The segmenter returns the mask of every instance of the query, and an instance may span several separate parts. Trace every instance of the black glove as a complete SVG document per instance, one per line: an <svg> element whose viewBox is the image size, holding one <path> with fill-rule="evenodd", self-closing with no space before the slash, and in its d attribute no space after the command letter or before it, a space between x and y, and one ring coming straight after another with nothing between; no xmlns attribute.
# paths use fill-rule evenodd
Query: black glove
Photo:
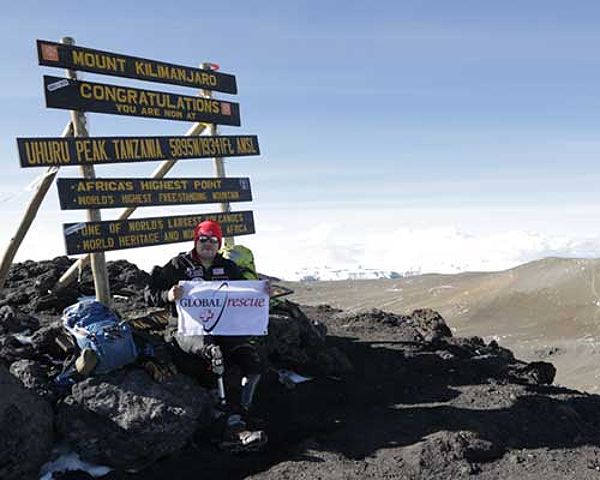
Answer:
<svg viewBox="0 0 600 480"><path fill-rule="evenodd" d="M157 382L161 383L168 380L177 373L175 365L170 362L166 363L162 363L152 359L149 359L142 362L142 366L147 373Z"/></svg>
<svg viewBox="0 0 600 480"><path fill-rule="evenodd" d="M168 324L169 318L169 312L165 310L160 310L148 314L142 317L132 319L128 322L132 325L132 327L140 331L163 331Z"/></svg>

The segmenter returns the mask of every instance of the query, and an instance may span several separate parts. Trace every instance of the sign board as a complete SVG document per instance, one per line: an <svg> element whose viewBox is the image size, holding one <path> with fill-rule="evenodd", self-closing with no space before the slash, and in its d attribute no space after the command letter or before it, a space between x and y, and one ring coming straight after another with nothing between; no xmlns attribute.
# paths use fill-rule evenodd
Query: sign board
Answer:
<svg viewBox="0 0 600 480"><path fill-rule="evenodd" d="M63 231L68 255L142 247L188 241L193 242L193 228L199 223L205 220L212 220L221 224L224 238L255 233L253 215L252 211L239 211L241 212L207 213L203 214L145 218L133 220L120 220L63 224Z"/></svg>
<svg viewBox="0 0 600 480"><path fill-rule="evenodd" d="M75 80L44 75L44 87L46 106L52 108L151 118L156 118L192 122L203 122L227 125L240 126L240 112L238 103L195 96L189 96L157 91L140 89L129 87Z"/></svg>
<svg viewBox="0 0 600 480"><path fill-rule="evenodd" d="M207 70L177 65L104 51L41 40L37 40L37 45L39 65L50 66L134 79L192 87L223 92L233 94L237 93L236 79L233 75Z"/></svg>
<svg viewBox="0 0 600 480"><path fill-rule="evenodd" d="M178 333L185 336L194 335L267 335L269 319L269 296L266 291L265 281L183 281L179 282L183 289L183 295L176 303L178 318Z"/></svg>
<svg viewBox="0 0 600 480"><path fill-rule="evenodd" d="M247 156L261 155L257 136L165 136L143 137L105 137L67 138L57 137L17 138L20 162L22 167L37 167L104 164L109 163L121 163L177 159Z"/></svg>
<svg viewBox="0 0 600 480"><path fill-rule="evenodd" d="M230 202L240 202L252 200L249 178L230 178L174 178L164 179L142 178L111 178L101 179L63 178L57 180L61 209L65 210L82 209L93 209L166 205L219 203Z"/></svg>

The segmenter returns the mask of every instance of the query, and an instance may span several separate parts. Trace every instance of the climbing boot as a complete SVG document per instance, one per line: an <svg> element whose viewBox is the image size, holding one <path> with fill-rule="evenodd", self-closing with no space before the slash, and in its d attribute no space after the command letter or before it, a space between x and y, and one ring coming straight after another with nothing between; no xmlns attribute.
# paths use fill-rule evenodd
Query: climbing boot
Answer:
<svg viewBox="0 0 600 480"><path fill-rule="evenodd" d="M91 349L87 348L82 350L75 362L75 366L76 370L79 374L83 376L87 376L91 374L91 373L98 364L98 360L96 352Z"/></svg>
<svg viewBox="0 0 600 480"><path fill-rule="evenodd" d="M246 424L240 415L232 414L227 420L225 429L222 440L218 443L221 449L231 453L253 452L262 449L268 441L267 436L263 430L252 430L248 429Z"/></svg>

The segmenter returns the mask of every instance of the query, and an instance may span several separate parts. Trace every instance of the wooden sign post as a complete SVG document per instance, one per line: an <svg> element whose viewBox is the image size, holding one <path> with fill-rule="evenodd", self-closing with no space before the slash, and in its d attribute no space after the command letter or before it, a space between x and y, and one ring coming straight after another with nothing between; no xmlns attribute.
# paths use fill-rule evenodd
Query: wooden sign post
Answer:
<svg viewBox="0 0 600 480"><path fill-rule="evenodd" d="M63 224L67 254L84 254L61 278L55 288L64 286L74 279L77 272L91 260L97 299L108 305L111 300L104 251L141 247L191 240L193 227L200 221L211 219L222 224L226 244L233 244L233 236L255 233L253 213L249 211L231 212L230 202L250 201L252 197L249 178L226 178L223 157L260 155L258 140L254 135L218 136L217 124L241 126L239 104L213 98L212 90L237 94L236 80L233 75L217 72L213 64L203 64L202 68L194 68L76 46L70 37L64 37L60 43L37 40L39 65L65 68L67 79L44 75L44 91L47 107L71 110L70 130L63 132L63 137L73 134L73 138L17 138L21 167L49 167L42 183L45 189L36 199L19 229L17 242L12 242L0 266L0 289L5 279L12 259L58 169L64 166L79 165L83 178L60 179L58 185L61 209L87 209L87 222ZM91 112L195 122L184 136L160 137L89 137L84 112ZM149 81L201 88L200 97L85 81L77 78L77 70ZM221 212L127 220L138 206L200 204L221 203ZM149 178L96 178L94 164L153 161L164 160ZM178 159L214 158L216 177L163 179ZM127 207L116 221L102 221L99 208ZM209 136L195 137L208 128Z"/></svg>
<svg viewBox="0 0 600 480"><path fill-rule="evenodd" d="M78 271L88 265L90 261L91 255L87 254L80 258L61 276L56 285L55 288L62 288L71 283L76 278ZM156 168L151 177L155 179L163 179L176 163L177 159L170 159L164 161ZM199 134L205 129L207 125L202 123L195 123L188 131L185 135L191 137ZM118 220L126 220L134 213L137 207L130 207L122 212Z"/></svg>
<svg viewBox="0 0 600 480"><path fill-rule="evenodd" d="M97 300L107 305L111 305L111 298L108 274L104 252L99 251L91 255L91 265ZM89 136L87 131L84 112L76 110L71 110L71 122L73 126L74 133L74 137L79 138ZM83 178L88 179L95 179L95 171L93 165L81 165L80 168ZM87 211L88 222L97 222L101 221L101 215L99 209L91 209ZM75 70L67 69L67 77L72 80L77 80L77 74ZM67 45L74 45L74 40L70 37L64 37L61 42Z"/></svg>
<svg viewBox="0 0 600 480"><path fill-rule="evenodd" d="M214 160L215 175L219 178L222 178L226 176L223 155L215 155ZM216 123L211 123L208 129L209 135L214 137L218 135L218 128ZM224 236L223 243L225 247L230 247L234 245L234 237ZM232 210L229 202L224 202L220 204L221 212L228 212ZM214 65L210 63L202 63L202 69L211 71L216 69ZM211 90L205 89L202 92L203 98L212 99L213 94Z"/></svg>

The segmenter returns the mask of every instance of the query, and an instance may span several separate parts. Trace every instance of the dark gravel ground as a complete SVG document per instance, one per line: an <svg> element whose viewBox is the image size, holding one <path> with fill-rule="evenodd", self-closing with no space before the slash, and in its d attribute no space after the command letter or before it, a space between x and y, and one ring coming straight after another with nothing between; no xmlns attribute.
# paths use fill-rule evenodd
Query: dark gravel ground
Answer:
<svg viewBox="0 0 600 480"><path fill-rule="evenodd" d="M327 307L303 307L304 312L311 318L325 323L329 330L329 342L347 353L355 370L344 378L320 378L288 391L268 378L259 393L260 413L266 421L271 441L265 452L237 457L222 454L202 441L177 457L164 460L139 475L110 474L109 479L139 478L156 479L172 476L183 479L201 478L320 479L374 478L429 479L467 478L496 479L600 479L600 397L543 384L553 374L550 364L530 365L517 362L508 350L473 339L447 338L426 342L405 325L407 319L375 312L351 316Z"/></svg>
<svg viewBox="0 0 600 480"><path fill-rule="evenodd" d="M104 479L136 479L259 478L263 479L364 478L436 479L459 478L503 479L600 479L600 397L550 385L556 372L551 364L518 362L509 351L493 342L486 344L478 337L454 338L436 312L424 310L405 316L373 311L354 315L324 306L301 308L308 317L323 323L328 329L327 343L345 353L354 367L351 372L341 377L320 377L289 390L278 382L273 372L265 377L257 396L258 416L262 417L271 442L261 453L232 456L216 450L203 435L178 454L159 460L141 473L110 472ZM22 264L12 272L9 293L0 302L36 316L41 321L54 318L79 292L66 291L60 299L47 297L47 285L67 267L56 260L51 264ZM145 280L143 273L115 263L116 286L122 295L130 295L124 302L142 309L140 292ZM85 478L81 472L70 472L61 478ZM36 275L35 285L29 280Z"/></svg>

